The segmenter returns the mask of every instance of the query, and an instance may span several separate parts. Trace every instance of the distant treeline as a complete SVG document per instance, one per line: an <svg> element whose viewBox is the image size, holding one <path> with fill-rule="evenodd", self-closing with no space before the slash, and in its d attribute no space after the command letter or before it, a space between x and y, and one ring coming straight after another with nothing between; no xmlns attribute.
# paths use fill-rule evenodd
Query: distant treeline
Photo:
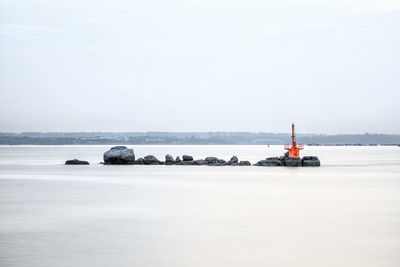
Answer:
<svg viewBox="0 0 400 267"><path fill-rule="evenodd" d="M29 132L24 133L0 133L0 145L97 145L120 144L180 144L184 145L197 144L203 145L216 144L232 144L255 145L259 144L266 145L268 144L273 145L290 143L290 135L286 133L261 133L239 132L192 132L188 133L172 132L140 132L122 133L100 132L51 133ZM376 134L367 134L345 134L331 135L309 134L297 134L297 142L308 145L400 145L400 135Z"/></svg>

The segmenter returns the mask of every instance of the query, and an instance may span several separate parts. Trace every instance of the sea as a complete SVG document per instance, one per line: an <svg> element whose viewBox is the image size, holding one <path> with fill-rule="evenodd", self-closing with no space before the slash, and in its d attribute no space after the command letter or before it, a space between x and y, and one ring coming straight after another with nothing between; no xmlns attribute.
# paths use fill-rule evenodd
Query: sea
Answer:
<svg viewBox="0 0 400 267"><path fill-rule="evenodd" d="M301 155L319 156L322 167L282 167L230 166L114 166L101 164L103 153L112 146L0 146L0 267L89 267L93 266L140 267L256 267L260 266L282 267L299 266L310 267L357 266L400 267L400 146L306 146ZM235 154L240 160L248 160L254 163L267 157L279 156L284 153L283 146L219 146L132 145L137 158L152 154L163 161L166 154L175 156L191 155L196 159L214 156L228 160ZM91 164L87 166L64 165L65 160L74 159L88 160Z"/></svg>

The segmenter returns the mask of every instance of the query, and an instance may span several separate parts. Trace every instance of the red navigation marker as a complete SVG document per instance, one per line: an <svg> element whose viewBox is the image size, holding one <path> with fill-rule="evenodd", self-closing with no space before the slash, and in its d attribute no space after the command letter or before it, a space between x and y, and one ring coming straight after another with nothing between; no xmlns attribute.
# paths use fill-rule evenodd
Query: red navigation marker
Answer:
<svg viewBox="0 0 400 267"><path fill-rule="evenodd" d="M288 150L289 152L289 157L300 158L300 150L302 150L304 149L304 145L300 144L298 146L296 142L295 131L295 127L293 122L292 125L292 144L290 145L284 145L284 149Z"/></svg>

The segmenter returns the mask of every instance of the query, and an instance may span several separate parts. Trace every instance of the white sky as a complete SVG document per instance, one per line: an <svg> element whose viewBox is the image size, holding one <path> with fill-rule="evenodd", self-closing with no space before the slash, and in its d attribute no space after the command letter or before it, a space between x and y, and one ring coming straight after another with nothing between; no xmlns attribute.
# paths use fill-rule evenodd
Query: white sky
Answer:
<svg viewBox="0 0 400 267"><path fill-rule="evenodd" d="M240 131L289 132L290 122L295 121L299 133L400 133L400 1L378 0L328 0L223 1L215 0L121 1L67 0L11 1L0 1L0 131Z"/></svg>

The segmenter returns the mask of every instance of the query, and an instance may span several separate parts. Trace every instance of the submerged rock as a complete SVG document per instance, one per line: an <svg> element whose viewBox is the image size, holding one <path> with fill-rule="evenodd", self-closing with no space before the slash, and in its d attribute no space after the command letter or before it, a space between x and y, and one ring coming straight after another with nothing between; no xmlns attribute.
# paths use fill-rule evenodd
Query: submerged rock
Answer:
<svg viewBox="0 0 400 267"><path fill-rule="evenodd" d="M65 165L89 165L89 162L88 161L84 161L76 159L72 159L74 160L67 160L65 163Z"/></svg>
<svg viewBox="0 0 400 267"><path fill-rule="evenodd" d="M135 160L135 155L133 149L128 148L124 146L116 146L105 152L103 156L104 160L104 164L134 164Z"/></svg>

